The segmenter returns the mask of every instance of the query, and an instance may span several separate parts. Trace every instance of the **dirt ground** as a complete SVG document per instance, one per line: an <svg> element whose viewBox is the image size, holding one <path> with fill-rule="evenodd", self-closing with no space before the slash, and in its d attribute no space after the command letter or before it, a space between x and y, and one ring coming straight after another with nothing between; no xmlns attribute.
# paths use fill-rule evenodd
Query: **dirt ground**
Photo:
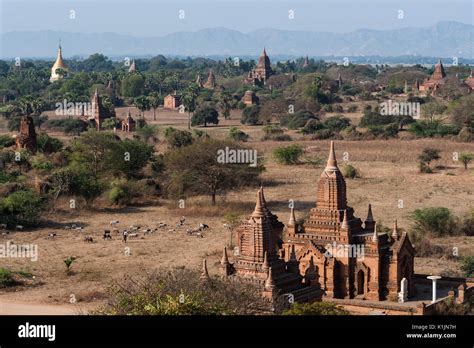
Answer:
<svg viewBox="0 0 474 348"><path fill-rule="evenodd" d="M167 268L179 266L198 268L206 257L210 273L216 273L224 245L230 244L230 232L223 227L223 212L235 208L244 215L251 213L254 204L255 188L229 192L225 197L219 197L217 209L208 208L210 197L195 197L185 202L185 209L178 208L178 202L158 201L153 205L111 209L95 209L64 212L68 209L50 213L44 217L49 223L46 227L9 234L1 243L13 240L16 244L38 244L39 258L36 262L25 259L2 259L0 265L6 268L31 272L36 277L29 285L10 291L0 290L0 314L25 305L61 305L63 311L71 307L71 299L88 310L104 302L107 288L114 282L118 282L126 275L132 275L158 268ZM407 230L410 226L409 214L415 209L426 207L446 207L459 217L473 207L474 168L463 170L461 163L453 160L453 152L474 151L474 144L459 143L448 139L424 139L416 140L337 141L335 145L340 168L347 162L359 169L362 177L347 181L348 204L354 207L357 217L366 218L368 203L372 204L374 218L383 225L391 226L396 219L400 228ZM315 203L316 188L323 166L304 165L288 166L276 164L271 157L272 149L289 143L259 141L263 134L261 127L241 126L236 112L230 120L224 120L216 127L201 127L213 137L225 137L230 126L237 125L251 136L247 146L257 149L259 156L264 156L266 170L263 175L266 199L271 210L285 223L289 217L288 200L294 200L297 218L304 217ZM118 234L113 234L111 242L102 240L103 230L109 228L110 220L119 220L118 229L134 225L155 228L159 222L167 223L167 227L145 236L139 232L139 237L124 244ZM459 275L458 263L453 259L416 258L416 273ZM417 164L417 157L424 147L435 147L441 150L442 159L434 164L440 167L435 174L419 174ZM291 131L292 139L306 148L305 157L326 159L330 141L310 141ZM152 120L151 111L146 114L148 122L161 127L170 125L186 129L187 116L174 111L159 110L156 122ZM434 242L448 248L458 247L460 256L474 253L474 237L448 237ZM196 228L201 222L210 225L203 238L186 235L186 228ZM63 260L70 256L76 257L70 276L66 274ZM171 232L182 215L186 217L186 225ZM84 225L84 232L64 229L72 224ZM160 134L157 148L160 152L166 147ZM92 244L83 241L85 234L95 238ZM118 109L118 116L123 117L128 109ZM50 232L58 234L53 240L47 239ZM60 133L49 133L69 141Z"/></svg>

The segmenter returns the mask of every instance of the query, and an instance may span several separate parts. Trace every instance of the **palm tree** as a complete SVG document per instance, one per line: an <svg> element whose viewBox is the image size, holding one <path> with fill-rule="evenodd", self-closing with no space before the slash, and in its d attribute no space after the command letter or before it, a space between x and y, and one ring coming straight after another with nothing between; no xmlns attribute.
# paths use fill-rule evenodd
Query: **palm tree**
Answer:
<svg viewBox="0 0 474 348"><path fill-rule="evenodd" d="M150 110L151 107L149 99L145 96L141 95L143 96L139 96L134 99L133 105L139 109L144 120L144 112Z"/></svg>
<svg viewBox="0 0 474 348"><path fill-rule="evenodd" d="M156 121L156 108L158 108L161 104L161 99L162 99L159 93L157 92L152 92L148 97L150 106L153 110L153 120Z"/></svg>
<svg viewBox="0 0 474 348"><path fill-rule="evenodd" d="M191 127L191 118L192 112L193 114L196 109L197 105L197 98L199 94L199 87L195 84L193 83L186 89L183 95L183 104L185 108L188 113L188 129L192 128Z"/></svg>

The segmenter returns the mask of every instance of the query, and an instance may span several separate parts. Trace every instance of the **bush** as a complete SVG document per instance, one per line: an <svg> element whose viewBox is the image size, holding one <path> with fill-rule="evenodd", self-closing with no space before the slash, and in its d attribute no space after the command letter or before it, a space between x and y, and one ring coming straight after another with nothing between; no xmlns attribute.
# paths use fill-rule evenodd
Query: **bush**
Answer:
<svg viewBox="0 0 474 348"><path fill-rule="evenodd" d="M334 137L334 132L328 129L322 129L317 131L311 136L311 140L321 140L328 139Z"/></svg>
<svg viewBox="0 0 474 348"><path fill-rule="evenodd" d="M259 290L256 285L239 282L229 282L219 278L212 278L207 281L201 281L199 272L186 269L173 269L171 270L161 270L141 277L135 276L115 284L109 289L110 299L108 303L98 310L98 314L127 315L251 315L271 312L271 304L261 296Z"/></svg>
<svg viewBox="0 0 474 348"><path fill-rule="evenodd" d="M458 127L454 125L447 125L438 120L432 121L427 121L421 120L423 121L419 121L409 124L408 131L420 137L429 137L442 136L442 137L450 135L456 135L461 131Z"/></svg>
<svg viewBox="0 0 474 348"><path fill-rule="evenodd" d="M351 125L351 120L341 115L335 115L337 116L330 117L325 120L324 125L326 128L334 132L338 132Z"/></svg>
<svg viewBox="0 0 474 348"><path fill-rule="evenodd" d="M54 120L49 120L45 123L45 127L53 130L62 131L67 135L78 135L82 132L86 131L88 127L87 123L77 119L56 119Z"/></svg>
<svg viewBox="0 0 474 348"><path fill-rule="evenodd" d="M369 110L365 110L364 115L361 119L359 125L360 127L364 127L375 126L385 125L396 122L396 118L392 115L382 115L377 112L374 112Z"/></svg>
<svg viewBox="0 0 474 348"><path fill-rule="evenodd" d="M18 271L14 272L4 268L0 268L0 289L5 288L7 288L23 284L23 279L27 279L32 278L32 274L28 272Z"/></svg>
<svg viewBox="0 0 474 348"><path fill-rule="evenodd" d="M34 226L38 224L40 219L40 216L44 203L43 199L32 191L24 190L20 190L12 193L2 200L0 202L0 211L4 216L4 221L10 226L20 225L25 226Z"/></svg>
<svg viewBox="0 0 474 348"><path fill-rule="evenodd" d="M15 144L15 142L12 137L11 137L8 135L0 135L0 149L4 147L9 147Z"/></svg>
<svg viewBox="0 0 474 348"><path fill-rule="evenodd" d="M49 179L51 183L52 191L56 198L62 195L76 195L84 197L85 199L89 201L95 198L101 194L103 190L102 185L97 181L92 172L83 168L64 167L56 170L50 177Z"/></svg>
<svg viewBox="0 0 474 348"><path fill-rule="evenodd" d="M357 112L358 108L357 105L350 105L348 108L348 112L350 113L354 113Z"/></svg>
<svg viewBox="0 0 474 348"><path fill-rule="evenodd" d="M345 165L342 172L345 178L355 179L360 177L360 173L359 172L354 166L348 164L346 165Z"/></svg>
<svg viewBox="0 0 474 348"><path fill-rule="evenodd" d="M260 107L257 105L253 105L245 108L242 113L241 123L244 124L252 125L256 125L260 123L259 116L260 111Z"/></svg>
<svg viewBox="0 0 474 348"><path fill-rule="evenodd" d="M459 154L459 158L458 158L463 164L465 169L467 170L469 162L470 163L473 159L474 161L474 153L467 152L463 152Z"/></svg>
<svg viewBox="0 0 474 348"><path fill-rule="evenodd" d="M431 162L439 159L441 158L440 154L439 156L440 150L433 148L424 148L422 152L418 157L418 158L420 162L420 172L425 173L430 173L433 171L432 170L429 166Z"/></svg>
<svg viewBox="0 0 474 348"><path fill-rule="evenodd" d="M188 131L183 130L179 130L172 128L173 129L169 129L165 130L165 137L167 138L168 146L170 149L174 149L191 145L193 143L193 139L192 135L193 134Z"/></svg>
<svg viewBox="0 0 474 348"><path fill-rule="evenodd" d="M465 256L467 257L463 257L460 262L461 263L460 268L465 274L466 277L474 277L474 256Z"/></svg>
<svg viewBox="0 0 474 348"><path fill-rule="evenodd" d="M310 111L302 110L304 111L299 111L293 114L286 114L288 115L282 117L281 122L280 122L282 126L288 127L290 129L296 129L301 128L305 126L309 120L314 120L318 118Z"/></svg>
<svg viewBox="0 0 474 348"><path fill-rule="evenodd" d="M313 134L325 128L325 127L320 121L315 119L310 119L305 125L301 131L304 134Z"/></svg>
<svg viewBox="0 0 474 348"><path fill-rule="evenodd" d="M31 161L32 168L43 171L49 171L53 169L54 169L54 165L49 161L48 161L44 155L37 155L32 158Z"/></svg>
<svg viewBox="0 0 474 348"><path fill-rule="evenodd" d="M277 163L289 165L299 163L300 158L303 153L303 149L300 145L296 144L295 144L284 147L279 147L277 148L273 151L273 155Z"/></svg>
<svg viewBox="0 0 474 348"><path fill-rule="evenodd" d="M311 303L293 303L290 309L283 311L282 315L350 315L350 313L342 307L330 302L313 302Z"/></svg>
<svg viewBox="0 0 474 348"><path fill-rule="evenodd" d="M438 237L454 234L456 231L456 222L451 212L448 208L440 207L428 208L424 208L415 210L410 217L413 222L412 229L413 231L418 232L423 235L430 235Z"/></svg>
<svg viewBox="0 0 474 348"><path fill-rule="evenodd" d="M235 127L231 127L229 130L229 135L230 139L237 141L246 141L249 137L249 135L239 129Z"/></svg>
<svg viewBox="0 0 474 348"><path fill-rule="evenodd" d="M40 133L37 137L37 147L38 151L44 153L49 154L53 153L58 152L63 148L63 144L62 141L56 138L51 137L46 133Z"/></svg>

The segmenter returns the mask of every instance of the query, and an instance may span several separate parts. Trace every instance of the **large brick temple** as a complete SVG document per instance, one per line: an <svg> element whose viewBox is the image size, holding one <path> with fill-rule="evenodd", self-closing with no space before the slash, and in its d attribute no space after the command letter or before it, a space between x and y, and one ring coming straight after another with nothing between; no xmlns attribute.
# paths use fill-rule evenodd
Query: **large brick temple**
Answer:
<svg viewBox="0 0 474 348"><path fill-rule="evenodd" d="M257 194L257 200L254 212L238 227L236 235L238 250L234 263L230 263L225 252L220 265L225 275L259 283L266 294L293 292L296 301L313 301L319 299L323 292L325 297L345 299L386 300L391 293L395 296L400 292L401 280L407 278L408 296L414 295L414 249L406 232L400 233L395 220L392 232L379 234L370 204L365 222L355 216L354 209L347 204L345 180L338 167L333 142L331 143L328 161L317 186L316 206L310 210L308 218L302 224L297 223L294 210L291 209L290 219L286 227L268 210L262 187ZM307 296L298 296L304 292Z"/></svg>

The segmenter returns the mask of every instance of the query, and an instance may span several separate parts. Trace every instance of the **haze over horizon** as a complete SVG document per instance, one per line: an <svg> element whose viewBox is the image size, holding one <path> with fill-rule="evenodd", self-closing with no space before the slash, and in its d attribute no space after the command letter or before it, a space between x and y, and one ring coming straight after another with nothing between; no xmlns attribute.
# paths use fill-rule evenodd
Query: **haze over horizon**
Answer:
<svg viewBox="0 0 474 348"><path fill-rule="evenodd" d="M179 0L175 1L165 0L123 0L118 2L109 0L79 0L64 2L41 0L29 0L21 1L0 0L0 33L19 31L36 31L49 30L76 33L111 33L141 37L155 37L183 31L197 31L209 28L222 27L247 33L264 28L287 30L319 31L337 33L346 33L361 29L382 30L392 30L410 27L429 27L441 21L455 21L467 24L473 24L473 5L471 0L396 0L306 0L289 1L285 0L240 0Z"/></svg>

